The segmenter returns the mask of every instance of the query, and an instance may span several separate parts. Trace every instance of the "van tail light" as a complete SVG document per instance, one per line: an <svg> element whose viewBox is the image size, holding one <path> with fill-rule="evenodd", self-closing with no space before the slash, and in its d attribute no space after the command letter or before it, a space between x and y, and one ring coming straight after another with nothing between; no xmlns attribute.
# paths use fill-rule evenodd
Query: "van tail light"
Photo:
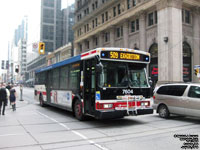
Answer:
<svg viewBox="0 0 200 150"><path fill-rule="evenodd" d="M153 100L155 100L155 98L157 97L153 96Z"/></svg>

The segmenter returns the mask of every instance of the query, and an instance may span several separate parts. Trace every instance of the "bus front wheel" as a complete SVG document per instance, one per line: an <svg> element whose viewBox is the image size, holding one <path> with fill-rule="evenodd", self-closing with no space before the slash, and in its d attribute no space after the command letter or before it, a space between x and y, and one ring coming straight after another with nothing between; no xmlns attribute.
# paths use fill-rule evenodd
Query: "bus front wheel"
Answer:
<svg viewBox="0 0 200 150"><path fill-rule="evenodd" d="M83 108L82 104L80 100L76 100L74 106L74 114L77 119L81 121L82 121L86 118L85 117L82 110Z"/></svg>

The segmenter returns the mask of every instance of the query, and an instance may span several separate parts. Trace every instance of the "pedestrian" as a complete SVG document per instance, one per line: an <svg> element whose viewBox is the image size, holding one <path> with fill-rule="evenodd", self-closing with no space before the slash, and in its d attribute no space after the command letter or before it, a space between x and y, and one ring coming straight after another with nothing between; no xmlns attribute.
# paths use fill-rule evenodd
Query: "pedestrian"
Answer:
<svg viewBox="0 0 200 150"><path fill-rule="evenodd" d="M10 100L12 107L13 111L16 111L16 98L17 94L16 96L16 91L13 86L11 86L10 93Z"/></svg>
<svg viewBox="0 0 200 150"><path fill-rule="evenodd" d="M24 85L20 84L20 101L23 101L22 97L23 93L23 86Z"/></svg>
<svg viewBox="0 0 200 150"><path fill-rule="evenodd" d="M10 82L9 82L6 87L10 91L11 88ZM10 105L11 105L11 102L10 102ZM9 99L9 98L8 98ZM9 100L10 101L10 100Z"/></svg>
<svg viewBox="0 0 200 150"><path fill-rule="evenodd" d="M7 91L3 83L1 83L0 88L0 115L3 114L1 115L5 115L5 107L7 106L7 102L8 98L7 100L8 96L7 98L8 94ZM3 110L1 112L1 110L3 106Z"/></svg>
<svg viewBox="0 0 200 150"><path fill-rule="evenodd" d="M9 82L6 87L9 91L11 88L10 82Z"/></svg>

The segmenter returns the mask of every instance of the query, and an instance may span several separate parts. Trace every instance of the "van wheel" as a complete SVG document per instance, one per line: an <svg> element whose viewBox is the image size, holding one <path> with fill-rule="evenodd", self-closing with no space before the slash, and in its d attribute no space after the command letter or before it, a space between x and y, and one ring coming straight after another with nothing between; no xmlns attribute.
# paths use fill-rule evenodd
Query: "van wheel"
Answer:
<svg viewBox="0 0 200 150"><path fill-rule="evenodd" d="M39 98L40 106L44 107L45 106L43 98L44 97L40 94Z"/></svg>
<svg viewBox="0 0 200 150"><path fill-rule="evenodd" d="M161 105L160 107L159 105L158 112L160 117L163 118L168 118L170 115L169 111L166 105Z"/></svg>
<svg viewBox="0 0 200 150"><path fill-rule="evenodd" d="M81 121L85 120L85 117L82 110L83 108L82 109L82 104L80 100L76 100L74 106L74 114L77 119Z"/></svg>

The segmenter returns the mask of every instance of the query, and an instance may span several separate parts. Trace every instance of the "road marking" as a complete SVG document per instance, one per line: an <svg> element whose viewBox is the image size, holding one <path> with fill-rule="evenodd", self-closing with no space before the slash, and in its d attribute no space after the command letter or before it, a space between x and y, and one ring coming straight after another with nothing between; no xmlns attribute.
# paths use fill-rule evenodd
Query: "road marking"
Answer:
<svg viewBox="0 0 200 150"><path fill-rule="evenodd" d="M55 122L66 129L79 136L83 139L87 141L91 144L94 145L102 150L109 150L109 149L102 146L98 144L91 140L90 140L84 135L72 129L71 129L65 125L66 124L61 123L53 118L50 117L38 111L36 111L36 112L45 117L53 121L54 122Z"/></svg>
<svg viewBox="0 0 200 150"><path fill-rule="evenodd" d="M3 134L5 135L0 135L0 137L9 136L13 136L22 135L24 134Z"/></svg>

